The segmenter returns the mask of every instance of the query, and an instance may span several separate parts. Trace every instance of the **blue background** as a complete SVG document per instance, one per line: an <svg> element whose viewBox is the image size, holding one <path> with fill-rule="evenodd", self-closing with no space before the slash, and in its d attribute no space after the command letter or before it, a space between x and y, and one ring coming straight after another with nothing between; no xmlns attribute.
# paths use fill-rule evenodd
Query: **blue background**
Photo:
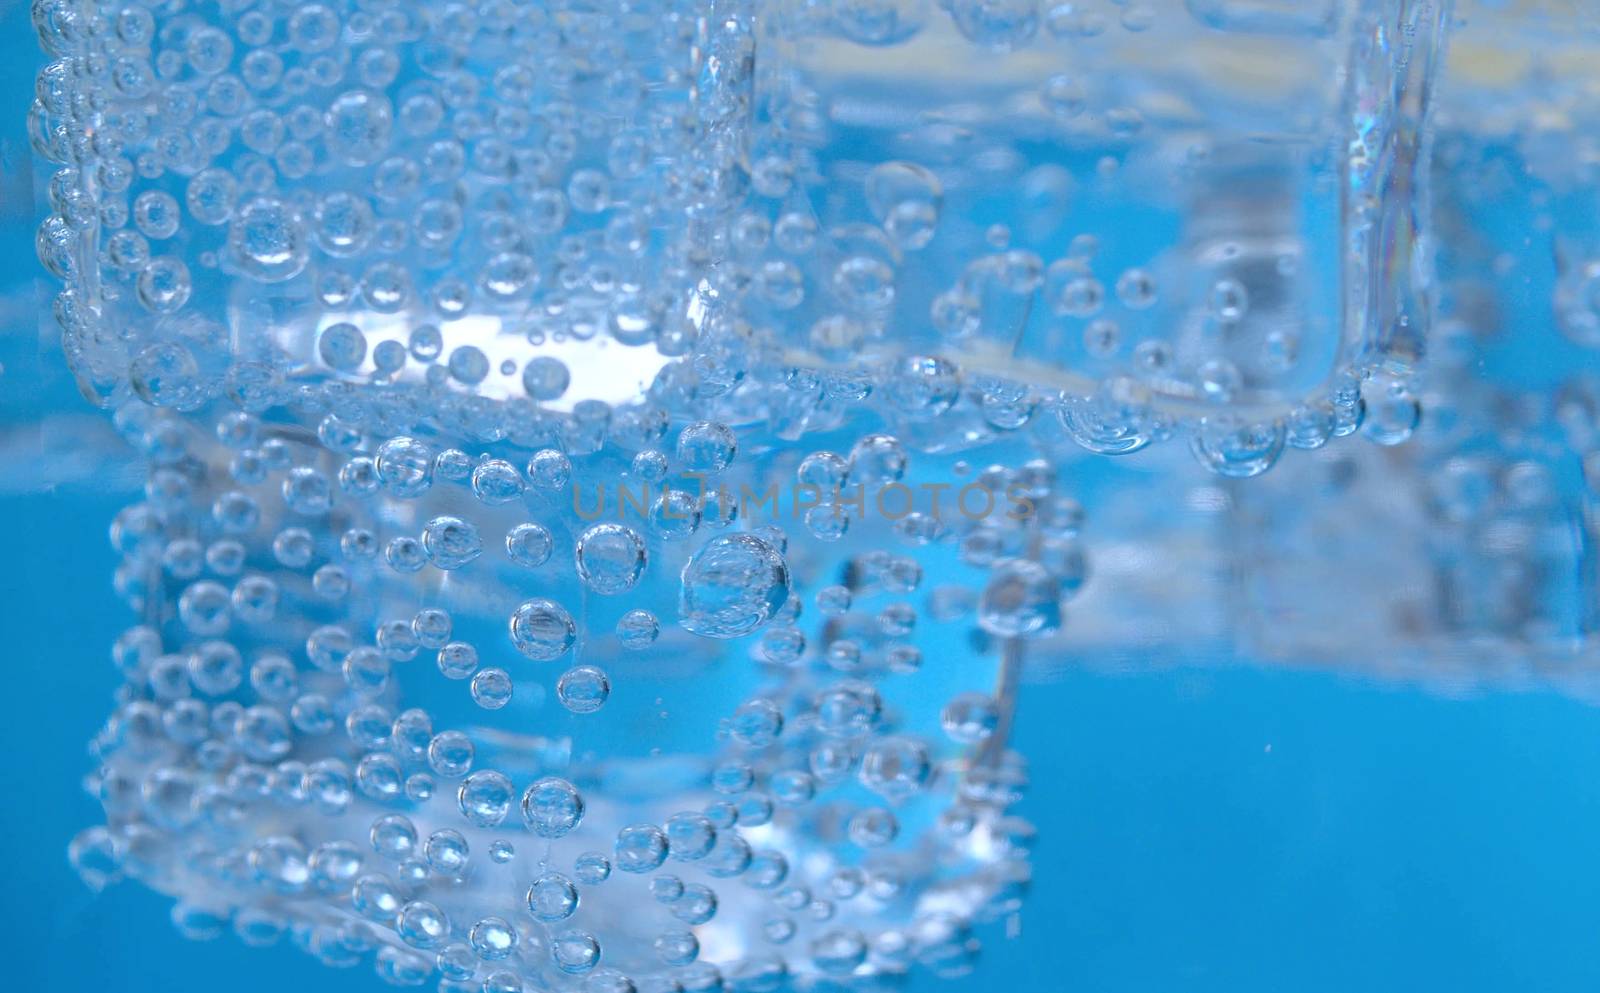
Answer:
<svg viewBox="0 0 1600 993"><path fill-rule="evenodd" d="M971 979L948 983L922 977L918 989L1147 993L1151 991L1592 991L1600 980L1600 891L1594 827L1600 823L1600 736L1592 707L1550 694L1503 694L1458 700L1326 675L1237 667L1114 674L1078 672L1026 688L1016 744L1029 757L1035 787L1023 810L1039 827L1035 884L1012 942L989 928L983 962ZM248 949L229 936L203 945L180 940L166 919L170 901L128 883L91 895L67 865L65 843L100 814L78 785L90 763L83 747L109 708L114 681L106 647L127 622L107 589L113 564L103 527L124 498L75 488L5 498L19 583L6 596L11 693L0 745L14 763L13 791L0 808L0 834L9 852L0 903L10 990L31 992L212 993L221 979L231 993L355 993L386 988L366 968L337 973L288 948Z"/></svg>
<svg viewBox="0 0 1600 993"><path fill-rule="evenodd" d="M919 978L917 989L1146 993L1150 991L1590 991L1600 988L1600 783L1600 722L1589 705L1547 693L1504 693L1459 699L1337 676L1237 666L1109 674L1073 670L1025 688L1016 745L1030 760L1035 788L1023 811L1039 826L1036 881L1014 941L989 928L983 963L973 978L953 983ZM166 920L170 901L127 883L95 896L80 884L64 857L68 839L100 815L79 784L90 763L84 746L108 711L115 681L108 646L130 620L109 592L113 563L105 525L135 491L134 479L47 473L31 453L68 457L39 425L41 411L84 412L40 329L41 288L33 255L33 200L22 118L38 63L25 4L8 0L0 12L0 366L0 513L12 578L0 592L9 673L0 749L14 769L0 818L6 854L0 896L0 945L9 975L0 990L147 993L385 990L366 968L334 973L288 947L251 951L230 937L197 945L180 939Z"/></svg>

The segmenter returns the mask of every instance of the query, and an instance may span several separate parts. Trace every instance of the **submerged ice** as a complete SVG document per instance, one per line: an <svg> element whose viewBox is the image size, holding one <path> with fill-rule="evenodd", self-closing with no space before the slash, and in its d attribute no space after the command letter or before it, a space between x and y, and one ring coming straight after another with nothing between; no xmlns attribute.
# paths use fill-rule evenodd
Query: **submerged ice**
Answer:
<svg viewBox="0 0 1600 993"><path fill-rule="evenodd" d="M251 946L287 939L333 967L366 962L389 982L466 993L810 988L971 969L983 926L1022 907L1034 830L1013 810L1029 780L1008 739L1023 658L1052 659L1094 584L1095 521L1130 509L1080 492L1079 458L1188 452L1208 474L1191 502L1219 508L1359 434L1383 451L1426 435L1438 393L1420 373L1434 305L1426 230L1428 100L1444 5L1375 0L1335 4L924 2L834 3L659 0L581 4L204 6L40 0L33 15L48 54L31 120L35 149L54 164L38 254L59 285L52 310L85 401L105 410L146 471L144 493L111 523L116 593L138 617L111 649L121 686L89 779L107 818L71 842L72 862L92 885L130 877L175 898L174 923L197 939L229 929ZM1570 267L1557 298L1564 335L1592 345L1594 252ZM1288 114L1238 100L1223 66L1254 64ZM894 75L937 54L961 63L949 78ZM1503 488L1520 513L1543 506L1528 473ZM1468 521L1473 481L1435 504ZM1131 561L1168 563L1118 547L1109 581ZM1192 45L1190 60L1143 57Z"/></svg>

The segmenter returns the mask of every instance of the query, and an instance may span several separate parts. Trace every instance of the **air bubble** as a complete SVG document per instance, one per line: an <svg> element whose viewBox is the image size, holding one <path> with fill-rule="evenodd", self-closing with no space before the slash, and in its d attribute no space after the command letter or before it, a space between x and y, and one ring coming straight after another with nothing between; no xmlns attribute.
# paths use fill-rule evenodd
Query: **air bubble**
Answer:
<svg viewBox="0 0 1600 993"><path fill-rule="evenodd" d="M586 665L575 667L562 675L557 682L556 691L558 699L567 710L577 714L589 714L599 710L604 705L610 694L610 681L604 672L597 667Z"/></svg>
<svg viewBox="0 0 1600 993"><path fill-rule="evenodd" d="M766 542L749 534L714 538L692 556L681 574L679 611L681 624L692 633L711 638L734 638L748 634L765 624L789 596L789 571L782 555Z"/></svg>
<svg viewBox="0 0 1600 993"><path fill-rule="evenodd" d="M517 606L510 619L510 633L513 644L524 656L537 661L551 661L566 653L576 640L577 628L570 614L558 604L546 599L531 599Z"/></svg>
<svg viewBox="0 0 1600 993"><path fill-rule="evenodd" d="M511 808L513 793L510 781L500 773L492 771L474 772L464 780L457 791L457 804L462 815L471 824L480 828L492 828L502 823Z"/></svg>
<svg viewBox="0 0 1600 993"><path fill-rule="evenodd" d="M578 575L591 590L604 595L616 595L632 589L637 583L647 564L646 542L632 529L620 524L602 523L591 526L582 533L575 544L575 556Z"/></svg>

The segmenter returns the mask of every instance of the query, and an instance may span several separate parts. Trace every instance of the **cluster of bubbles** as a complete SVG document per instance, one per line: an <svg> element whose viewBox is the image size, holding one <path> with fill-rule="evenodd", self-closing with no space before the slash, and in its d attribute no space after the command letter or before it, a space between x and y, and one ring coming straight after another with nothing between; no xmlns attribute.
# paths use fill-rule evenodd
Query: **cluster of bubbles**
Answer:
<svg viewBox="0 0 1600 993"><path fill-rule="evenodd" d="M1567 46L1590 47L1600 35L1600 22L1592 8L1510 12L1484 2L1458 6L1452 53L1436 103L1430 203L1436 246L1437 316L1428 341L1429 360L1421 392L1431 416L1408 451L1434 590L1421 630L1452 651L1410 651L1442 668L1461 665L1522 681L1587 681L1600 629L1600 574L1590 565L1600 548L1600 409L1600 282L1600 166L1577 160L1600 121L1590 90L1593 71L1566 69ZM1490 83L1479 77L1473 54L1508 40L1531 53L1527 65ZM1541 123L1507 110L1535 98L1556 113ZM1558 45L1533 41L1549 34L1568 39Z"/></svg>
<svg viewBox="0 0 1600 993"><path fill-rule="evenodd" d="M390 982L458 992L774 990L888 983L918 965L949 975L971 968L979 925L1016 912L1029 876L1033 828L1014 813L1028 776L1007 741L1024 650L1048 650L1088 572L1081 508L1041 449L1059 437L1097 454L1128 454L1178 434L1219 477L1258 476L1288 448L1311 449L1358 430L1386 447L1407 439L1421 417L1405 368L1352 344L1332 376L1288 405L1217 349L1178 349L1157 331L1125 348L1125 325L1169 316L1200 342L1250 341L1263 369L1294 367L1299 331L1275 325L1301 252L1221 239L1198 292L1167 287L1158 266L1100 262L1100 239L1081 233L1049 264L1004 223L967 240L954 231L940 168L890 155L842 185L830 170L823 102L798 65L765 55L815 28L745 0L194 6L39 0L33 18L50 57L30 119L35 150L55 163L38 255L62 284L53 307L73 374L149 467L144 494L112 522L117 592L140 617L112 649L122 685L90 780L108 818L73 841L72 861L92 884L129 876L177 898L172 919L186 936L292 942L334 967L369 962ZM944 22L985 50L1101 33L1090 16L1027 2L949 2ZM932 3L829 3L824 35L848 45L911 45L933 21ZM1101 372L1062 378L1016 358L1029 313L1073 331ZM1099 115L1122 141L1141 130L1137 110L1098 104L1077 79L1051 75L1035 94L1053 121ZM1140 36L1171 20L1127 3L1119 29ZM1185 14L1210 24L1227 5L1193 1Z"/></svg>
<svg viewBox="0 0 1600 993"><path fill-rule="evenodd" d="M63 165L49 184L52 215L39 231L40 258L68 287L55 303L67 354L86 395L109 408L133 398L188 412L222 395L297 396L318 407L349 405L399 431L424 418L470 437L551 442L571 454L600 444L615 401L648 391L704 398L809 367L771 402L801 424L872 398L874 381L892 377L878 399L932 418L968 389L983 403L975 429L994 436L1054 417L1089 451L1121 455L1181 434L1203 464L1226 476L1250 476L1272 465L1286 446L1311 449L1358 429L1382 445L1402 441L1421 413L1409 384L1359 332L1339 348L1339 369L1305 389L1314 329L1282 302L1305 280L1305 238L1221 230L1169 260L1106 266L1101 236L1084 231L1052 251L1059 227L1023 246L1017 222L992 224L978 239L948 228L945 182L974 178L888 155L846 181L826 157L839 135L815 109L829 94L800 68L754 58L758 43L820 31L846 45L911 43L926 21L892 5L834 5L824 26L780 4L760 23L743 4L658 2L572 10L513 4L488 14L310 6L279 17L260 9L208 18L64 1L39 8L45 47L61 57L41 74L32 125L37 149ZM1024 42L1042 24L1061 37L1081 35L1028 4L947 4L950 23L973 40L1004 48ZM1015 213L1051 214L1076 182L1135 166L1106 157L1083 178L1054 164L1028 172ZM1065 77L1050 76L1037 98L1050 108L1086 100ZM1126 31L1143 36L1152 18L1123 9ZM626 371L621 384L595 371L617 359ZM847 24L877 22L885 34L874 41ZM943 358L893 367L918 352ZM1162 16L1163 32L1193 22Z"/></svg>
<svg viewBox="0 0 1600 993"><path fill-rule="evenodd" d="M1572 57L1593 45L1600 23L1576 10L1511 11L1491 4L1457 3L1449 58L1438 82L1428 176L1436 317L1427 334L1427 362L1403 390L1379 376L1361 390L1365 431L1410 436L1404 447L1335 444L1289 460L1247 486L1199 486L1185 476L1107 471L1095 504L1095 538L1129 557L1127 569L1101 569L1067 640L1071 665L1126 664L1127 659L1237 658L1296 667L1320 665L1460 692L1464 686L1538 686L1589 697L1593 689L1600 579L1592 564L1600 544L1600 357L1583 333L1580 291L1600 253L1600 170L1582 154L1597 126L1591 64ZM1484 53L1505 49L1527 59L1509 74L1487 72ZM1527 115L1528 99L1556 110L1546 121ZM1354 394L1343 390L1331 397L1337 413ZM1070 459L1070 446L1057 446L1051 456ZM1414 399L1429 412L1418 424Z"/></svg>
<svg viewBox="0 0 1600 993"><path fill-rule="evenodd" d="M581 503L534 493L542 449L528 466L357 430L328 413L313 432L226 404L184 417L136 403L117 410L115 424L152 465L144 497L112 522L119 594L142 618L113 647L124 690L94 749L102 762L91 783L109 818L73 841L73 863L96 886L125 875L175 895L179 930L200 939L230 928L251 945L288 937L331 966L372 958L382 977L405 986L437 980L442 990L778 988L790 979L817 983L899 975L918 961L947 974L970 967L976 923L1015 911L1028 875L1032 828L1010 811L1027 783L1019 758L1004 748L1020 644L1052 635L1088 571L1078 535L1084 516L1045 462L952 467L967 483L961 505L1007 500L1030 511L942 520L923 511L873 518L874 496L848 496L846 479L907 489L952 470L912 455L893 434L869 433L849 451L736 453L727 425L699 420L679 429L675 451L600 452L567 461L579 486L651 476L658 458L732 487L791 473L797 486L839 475L822 506L839 526L721 507L731 490L673 490L685 519L585 519ZM644 757L613 753L642 705L663 745ZM969 571L974 581L938 587L918 606L924 567ZM960 631L974 649L939 653L944 674L923 674L923 651ZM596 724L622 705L625 721Z"/></svg>
<svg viewBox="0 0 1600 993"><path fill-rule="evenodd" d="M776 215L748 206L734 224L735 250L759 289L746 311L805 332L795 349L846 380L835 391L849 397L866 375L846 372L865 355L933 354L955 364L950 377L985 390L988 431L1015 431L1040 418L1059 419L1072 439L1093 453L1123 455L1177 436L1204 466L1229 479L1260 474L1290 448L1310 450L1357 431L1383 447L1406 441L1422 414L1406 336L1390 333L1396 322L1425 331L1426 307L1402 310L1389 302L1425 294L1426 261L1410 268L1416 231L1392 232L1386 211L1393 176L1413 171L1424 152L1396 139L1395 95L1417 90L1381 2L1297 13L1296 5L1211 3L947 3L781 4L764 20L765 37L782 56L765 67L752 142L752 186L780 204ZM1282 92L1304 92L1310 109L1278 119L1231 103L1218 65L1252 51L1265 37L1281 47ZM1340 17L1380 68L1349 75L1347 93L1328 85L1345 54L1327 41ZM1355 190L1343 241L1329 245L1344 210L1337 168L1324 160L1330 134L1357 144L1343 179ZM911 81L895 66L955 59L963 87ZM1133 256L1157 237L1117 238L1121 223L1175 232L1161 252ZM1007 61L1008 73L991 80L985 61L1022 48L1039 51ZM1406 32L1423 49L1438 43L1436 26L1416 22ZM950 392L911 389L934 413ZM882 71L873 69L876 47L904 51ZM1168 65L1162 53L1181 44L1194 58ZM1341 281L1370 299L1341 300ZM1259 137L1276 127L1285 133L1270 149ZM1139 62L1138 86L1128 84L1127 62ZM975 118L975 100L993 106Z"/></svg>

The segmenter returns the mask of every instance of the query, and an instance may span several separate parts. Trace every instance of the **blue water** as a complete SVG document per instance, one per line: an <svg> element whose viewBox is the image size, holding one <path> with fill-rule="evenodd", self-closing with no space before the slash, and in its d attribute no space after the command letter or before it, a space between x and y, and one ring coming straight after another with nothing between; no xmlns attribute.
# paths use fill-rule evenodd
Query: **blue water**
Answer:
<svg viewBox="0 0 1600 993"><path fill-rule="evenodd" d="M918 974L914 990L1138 991L1581 991L1600 987L1600 855L1593 841L1600 821L1600 723L1592 705L1550 692L1482 691L1463 697L1328 673L1239 665L1116 672L1070 668L1026 685L1014 738L1036 785L1021 811L1039 827L1034 886L1018 919L987 929L983 962L974 978L949 982ZM3 597L10 683L0 749L12 762L11 790L0 808L0 834L10 854L0 895L6 991L151 993L387 990L366 967L335 973L290 948L247 949L230 937L199 944L180 940L167 920L170 900L132 883L91 894L66 864L66 841L101 815L79 784L91 764L83 745L103 723L116 684L107 648L130 621L109 591L114 562L104 525L135 493L133 477L52 483L29 453L67 458L39 433L42 410L71 410L75 401L46 338L41 348L21 112L30 92L35 58L23 3L0 7L0 169L5 175L0 211L1 416L8 482L0 493L13 579Z"/></svg>
<svg viewBox="0 0 1600 993"><path fill-rule="evenodd" d="M1039 828L1036 879L1013 942L988 941L977 977L950 983L919 975L915 989L1150 991L1582 991L1600 982L1600 852L1592 841L1600 816L1600 736L1593 707L1548 693L1497 693L1455 699L1348 678L1242 667L1115 674L1076 673L1026 688L1016 744L1030 760L1036 788L1023 809ZM222 982L235 993L387 990L367 969L332 972L290 948L248 949L230 937L199 944L179 939L166 918L170 901L132 883L90 895L66 863L65 842L100 811L77 785L88 763L82 745L101 724L114 683L105 648L124 625L118 613L85 609L63 589L104 590L114 562L99 525L121 505L121 496L73 491L6 497L8 519L22 521L11 555L34 568L7 599L12 687L0 747L32 761L0 812L0 833L13 853L2 897L10 990L202 993Z"/></svg>

